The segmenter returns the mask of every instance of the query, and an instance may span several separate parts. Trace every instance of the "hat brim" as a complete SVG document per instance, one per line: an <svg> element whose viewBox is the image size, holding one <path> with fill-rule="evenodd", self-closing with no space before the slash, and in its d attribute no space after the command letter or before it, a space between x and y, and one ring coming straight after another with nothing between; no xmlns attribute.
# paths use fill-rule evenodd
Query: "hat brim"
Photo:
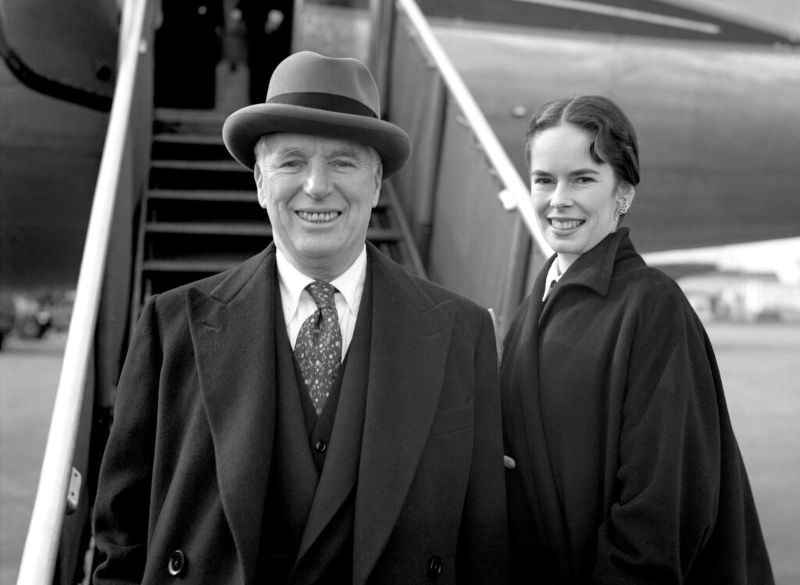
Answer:
<svg viewBox="0 0 800 585"><path fill-rule="evenodd" d="M410 152L409 136L397 125L375 118L293 105L264 103L247 106L232 113L224 122L222 132L223 140L229 152L239 163L252 170L255 164L254 146L264 134L279 133L311 134L353 141L372 147L378 152L382 160L384 179L401 169L407 160Z"/></svg>

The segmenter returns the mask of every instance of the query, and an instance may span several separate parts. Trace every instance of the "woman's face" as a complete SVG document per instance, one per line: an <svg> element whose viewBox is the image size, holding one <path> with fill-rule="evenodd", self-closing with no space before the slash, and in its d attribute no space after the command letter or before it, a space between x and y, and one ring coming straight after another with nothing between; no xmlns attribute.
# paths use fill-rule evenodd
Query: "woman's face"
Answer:
<svg viewBox="0 0 800 585"><path fill-rule="evenodd" d="M635 193L634 188L617 180L611 166L605 163L598 163L590 156L591 133L567 122L535 134L530 146L531 193L539 225L546 240L557 254L562 273L579 256L591 249L610 233L614 232L619 224L617 210L623 199L631 201Z"/></svg>

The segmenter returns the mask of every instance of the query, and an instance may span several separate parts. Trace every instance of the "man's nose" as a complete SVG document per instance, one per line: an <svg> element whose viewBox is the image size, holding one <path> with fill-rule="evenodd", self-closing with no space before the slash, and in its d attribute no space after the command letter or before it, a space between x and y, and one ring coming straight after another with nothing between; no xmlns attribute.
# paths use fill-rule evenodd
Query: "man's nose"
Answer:
<svg viewBox="0 0 800 585"><path fill-rule="evenodd" d="M307 194L314 198L320 198L324 197L330 192L331 184L329 170L324 163L313 163L309 165L308 173L304 185L304 189Z"/></svg>

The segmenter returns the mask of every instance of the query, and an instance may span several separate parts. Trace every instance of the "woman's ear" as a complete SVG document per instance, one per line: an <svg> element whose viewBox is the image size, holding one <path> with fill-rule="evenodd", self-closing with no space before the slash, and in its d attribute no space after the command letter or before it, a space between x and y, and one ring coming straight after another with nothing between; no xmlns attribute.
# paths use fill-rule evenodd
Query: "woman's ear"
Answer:
<svg viewBox="0 0 800 585"><path fill-rule="evenodd" d="M629 211L636 194L636 188L628 183L620 183L617 188L616 199L617 204L616 215L619 217L626 215Z"/></svg>

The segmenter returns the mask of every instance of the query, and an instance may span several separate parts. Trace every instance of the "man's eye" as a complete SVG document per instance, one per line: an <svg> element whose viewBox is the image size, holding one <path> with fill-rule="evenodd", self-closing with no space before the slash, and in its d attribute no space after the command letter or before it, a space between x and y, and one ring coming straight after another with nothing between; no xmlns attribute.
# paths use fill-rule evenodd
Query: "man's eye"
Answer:
<svg viewBox="0 0 800 585"><path fill-rule="evenodd" d="M552 183L552 179L545 177L538 176L533 178L532 182L536 185L548 185Z"/></svg>
<svg viewBox="0 0 800 585"><path fill-rule="evenodd" d="M576 183L583 184L591 183L595 182L595 178L588 176L580 176L575 179Z"/></svg>
<svg viewBox="0 0 800 585"><path fill-rule="evenodd" d="M340 168L350 168L355 166L352 160L344 159L334 159L331 163L333 167Z"/></svg>
<svg viewBox="0 0 800 585"><path fill-rule="evenodd" d="M290 160L285 160L280 163L279 168L296 168L302 166L302 161L298 159L288 159Z"/></svg>

